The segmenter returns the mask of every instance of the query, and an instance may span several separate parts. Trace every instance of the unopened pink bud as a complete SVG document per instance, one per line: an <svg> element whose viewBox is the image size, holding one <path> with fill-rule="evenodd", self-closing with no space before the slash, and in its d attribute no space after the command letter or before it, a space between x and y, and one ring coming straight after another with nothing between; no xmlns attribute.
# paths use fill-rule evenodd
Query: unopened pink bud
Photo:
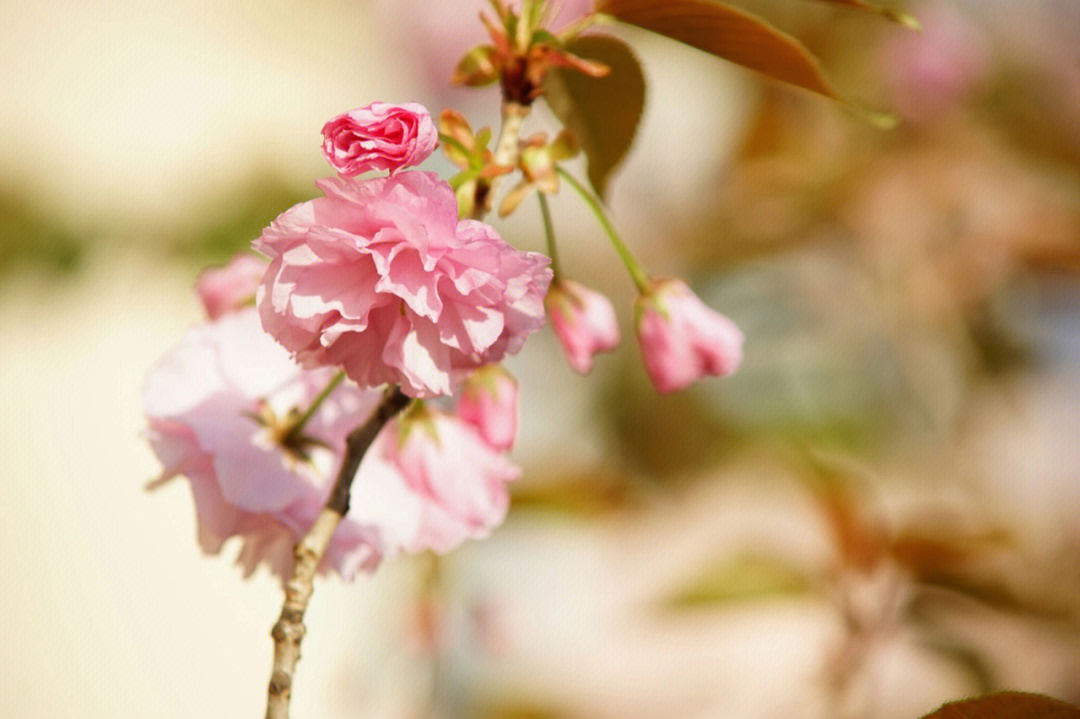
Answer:
<svg viewBox="0 0 1080 719"><path fill-rule="evenodd" d="M707 307L683 281L672 279L657 281L651 292L639 297L635 306L637 335L646 372L659 393L675 392L706 376L722 376L734 373L741 361L744 336L737 326L729 319Z"/></svg>
<svg viewBox="0 0 1080 719"><path fill-rule="evenodd" d="M593 367L595 354L613 350L621 340L614 308L607 297L576 282L568 280L561 280L552 285L545 299L552 326L567 358L568 364L576 371L582 374L588 374Z"/></svg>
<svg viewBox="0 0 1080 719"><path fill-rule="evenodd" d="M518 387L515 378L499 365L490 365L475 372L464 382L456 410L458 417L476 428L482 438L495 450L508 451L513 445L516 436L517 422Z"/></svg>
<svg viewBox="0 0 1080 719"><path fill-rule="evenodd" d="M267 262L249 254L243 253L236 255L225 267L214 267L204 270L197 279L195 289L203 304L209 319L214 320L225 314L253 303L257 287L267 269Z"/></svg>

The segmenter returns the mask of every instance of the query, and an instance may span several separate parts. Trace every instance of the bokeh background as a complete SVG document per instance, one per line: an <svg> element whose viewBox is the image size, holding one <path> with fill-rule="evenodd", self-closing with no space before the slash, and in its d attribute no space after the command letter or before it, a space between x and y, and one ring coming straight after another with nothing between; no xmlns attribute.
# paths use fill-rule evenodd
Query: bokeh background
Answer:
<svg viewBox="0 0 1080 719"><path fill-rule="evenodd" d="M1080 703L1080 54L1080 6L1072 0L929 0L897 4L923 21L919 35L870 15L797 0L740 2L803 39L847 94L903 117L901 128L883 133L834 105L641 31L617 30L639 52L650 86L641 132L608 197L617 224L654 273L685 276L710 304L739 322L749 339L739 374L660 399L649 389L631 334L632 289L594 223L571 195L553 203L567 273L611 294L620 312L625 343L586 379L568 371L548 330L509 364L524 388L518 460L526 469L505 526L443 559L397 560L349 586L331 578L317 585L295 691L294 717L476 717L503 719L711 717L914 718L947 700L998 687L1037 691ZM377 99L459 107L477 127L497 121L496 92L447 89L447 64L482 35L472 18L480 0L240 0L236 2L4 1L0 8L0 523L5 577L0 592L0 714L12 717L261 717L281 589L266 572L243 581L230 556L201 557L186 483L143 491L160 468L141 437L141 375L201 314L190 288L200 267L227 259L285 207L316 194L311 180L328 173L318 150L320 125L334 114ZM498 228L520 248L542 249L538 215L531 200ZM532 126L552 126L542 107Z"/></svg>

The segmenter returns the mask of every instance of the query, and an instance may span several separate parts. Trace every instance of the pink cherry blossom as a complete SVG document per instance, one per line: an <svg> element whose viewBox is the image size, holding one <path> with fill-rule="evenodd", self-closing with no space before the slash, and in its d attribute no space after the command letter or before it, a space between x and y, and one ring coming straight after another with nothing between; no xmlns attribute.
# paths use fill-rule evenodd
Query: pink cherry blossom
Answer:
<svg viewBox="0 0 1080 719"><path fill-rule="evenodd" d="M426 108L416 103L397 105L378 102L342 114L328 121L323 128L323 153L328 161L342 177L352 177L371 170L388 170L392 172L421 163L429 156L438 144L438 132Z"/></svg>
<svg viewBox="0 0 1080 719"><path fill-rule="evenodd" d="M572 368L583 375L589 373L593 367L593 358L596 353L612 351L620 342L620 334L614 309L609 299L602 294L571 280L559 280L550 288L545 301L554 331Z"/></svg>
<svg viewBox="0 0 1080 719"><path fill-rule="evenodd" d="M243 541L239 560L249 573L262 561L284 577L291 565L291 546L309 529L328 494L349 430L364 420L378 401L378 395L345 383L334 390L291 442L282 441L281 434L333 377L332 370L304 371L290 359L287 352L262 331L254 308L227 314L217 320L194 328L148 372L143 389L143 406L148 419L148 439L164 467L161 481L183 474L190 482L197 516L200 546L208 553L218 553L227 539L239 536ZM355 521L350 515L335 533L321 571L332 569L349 578L359 570L373 570L387 549L378 523ZM415 523L418 514L405 515Z"/></svg>
<svg viewBox="0 0 1080 719"><path fill-rule="evenodd" d="M474 427L483 439L495 450L508 451L514 443L517 427L518 387L514 377L499 365L490 365L474 372L463 384L455 412L457 416Z"/></svg>
<svg viewBox="0 0 1080 719"><path fill-rule="evenodd" d="M366 512L380 512L378 503L367 500L367 493L407 493L419 518L410 530L384 534L388 544L399 542L401 551L413 553L429 550L444 554L469 538L482 538L503 521L509 504L507 483L520 477L520 469L488 444L471 424L426 405L398 417L386 426L364 458L354 483L352 505L358 517L367 518Z"/></svg>
<svg viewBox="0 0 1080 719"><path fill-rule="evenodd" d="M279 216L255 242L255 247L272 259L256 301L264 328L307 366L337 366L364 388L393 382L412 398L450 394L470 371L519 351L527 336L544 324L543 298L552 277L547 256L519 251L501 239L491 226L475 220L458 220L456 199L451 187L430 172L408 171L367 180L328 178L316 181L326 196L296 206Z"/></svg>
<svg viewBox="0 0 1080 719"><path fill-rule="evenodd" d="M202 301L209 319L214 320L226 313L240 308L253 302L257 287L267 267L267 261L246 253L237 254L225 267L213 267L205 269L199 276L196 282L195 290Z"/></svg>
<svg viewBox="0 0 1080 719"><path fill-rule="evenodd" d="M639 297L635 306L637 335L647 374L659 393L671 393L707 376L721 376L733 373L741 361L744 335L732 321L707 307L683 281L672 279L658 280L650 292Z"/></svg>

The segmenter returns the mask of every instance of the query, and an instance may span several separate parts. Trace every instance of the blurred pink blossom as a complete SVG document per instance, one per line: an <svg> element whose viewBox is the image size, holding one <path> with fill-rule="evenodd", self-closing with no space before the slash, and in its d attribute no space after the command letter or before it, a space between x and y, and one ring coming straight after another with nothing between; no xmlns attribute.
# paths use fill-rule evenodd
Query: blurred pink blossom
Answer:
<svg viewBox="0 0 1080 719"><path fill-rule="evenodd" d="M472 373L463 385L456 408L456 415L476 428L480 435L494 450L507 451L513 446L517 431L518 386L512 375L499 365L490 365Z"/></svg>
<svg viewBox="0 0 1080 719"><path fill-rule="evenodd" d="M340 115L327 122L321 130L324 138L323 153L328 161L342 177L352 177L373 170L387 170L394 172L403 168L420 164L429 156L438 144L438 132L426 108L416 103L398 105L376 102Z"/></svg>
<svg viewBox="0 0 1080 719"><path fill-rule="evenodd" d="M547 256L519 251L501 239L491 226L475 220L458 220L456 198L451 187L432 173L409 171L366 180L327 178L316 181L326 196L296 206L279 216L253 244L272 259L256 300L264 328L307 366L342 366L350 378L366 388L393 382L411 397L448 395L471 370L517 352L529 334L543 326L543 298L552 276Z"/></svg>
<svg viewBox="0 0 1080 719"><path fill-rule="evenodd" d="M593 358L596 353L612 351L620 342L620 334L614 308L606 296L571 280L558 280L550 289L545 299L552 327L572 368L583 375L589 373L593 367Z"/></svg>
<svg viewBox="0 0 1080 719"><path fill-rule="evenodd" d="M406 491L417 508L418 520L411 535L398 534L394 539L403 551L414 553L430 550L440 553L449 551L468 538L482 538L503 521L509 504L507 483L520 477L520 469L487 443L471 424L426 405L408 411L391 422L378 437L365 457L355 481L353 505L363 509L363 493L377 486L395 492Z"/></svg>
<svg viewBox="0 0 1080 719"><path fill-rule="evenodd" d="M683 281L674 279L664 279L656 282L650 292L639 297L635 305L637 335L647 373L658 392L669 393L683 389L695 381L708 376L722 376L734 373L742 359L743 334L732 321L707 307Z"/></svg>
<svg viewBox="0 0 1080 719"><path fill-rule="evenodd" d="M288 353L261 330L255 309L244 309L191 329L148 373L143 388L143 407L148 420L148 437L164 468L159 482L182 474L190 480L198 520L200 545L207 553L218 553L226 540L235 536L244 539L240 559L249 573L262 561L284 577L291 565L291 546L309 529L328 494L349 430L370 414L379 396L346 383L336 388L294 438L286 439L284 433L332 378L332 370L305 371L290 360ZM379 525L375 521L359 522L350 514L335 533L320 571L332 569L349 579L360 570L374 570L386 549Z"/></svg>
<svg viewBox="0 0 1080 719"><path fill-rule="evenodd" d="M253 303L256 289L267 267L267 261L246 253L237 254L225 267L213 267L205 269L197 279L195 289L203 304L209 319L214 320L226 313Z"/></svg>
<svg viewBox="0 0 1080 719"><path fill-rule="evenodd" d="M880 75L890 91L891 106L908 119L928 120L968 100L984 81L992 68L993 58L988 39L972 20L959 10L946 3L936 2L910 8L923 27L922 31L890 33L880 52Z"/></svg>

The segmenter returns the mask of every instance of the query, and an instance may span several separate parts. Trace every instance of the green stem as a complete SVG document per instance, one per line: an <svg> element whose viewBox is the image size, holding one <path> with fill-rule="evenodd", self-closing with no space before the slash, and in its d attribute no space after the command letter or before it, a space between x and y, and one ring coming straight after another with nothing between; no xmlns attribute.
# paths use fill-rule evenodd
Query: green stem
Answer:
<svg viewBox="0 0 1080 719"><path fill-rule="evenodd" d="M441 142L447 145L449 145L456 149L467 157L472 157L473 153L459 140L449 135L440 132L438 136Z"/></svg>
<svg viewBox="0 0 1080 719"><path fill-rule="evenodd" d="M557 282L561 275L560 266L558 260L553 227L550 211L546 195L542 192L538 190L537 195L539 202L544 228L548 252L552 262L553 278L553 282Z"/></svg>
<svg viewBox="0 0 1080 719"><path fill-rule="evenodd" d="M608 218L599 201L571 175L562 168L555 168L558 175L568 182L587 204L604 230L621 260L626 267L639 292L646 294L650 290L652 283L647 272L623 241Z"/></svg>
<svg viewBox="0 0 1080 719"><path fill-rule="evenodd" d="M314 415L320 406L345 378L345 371L339 371L327 385L314 399L307 409L289 429L289 435L294 437L299 435L307 423Z"/></svg>

